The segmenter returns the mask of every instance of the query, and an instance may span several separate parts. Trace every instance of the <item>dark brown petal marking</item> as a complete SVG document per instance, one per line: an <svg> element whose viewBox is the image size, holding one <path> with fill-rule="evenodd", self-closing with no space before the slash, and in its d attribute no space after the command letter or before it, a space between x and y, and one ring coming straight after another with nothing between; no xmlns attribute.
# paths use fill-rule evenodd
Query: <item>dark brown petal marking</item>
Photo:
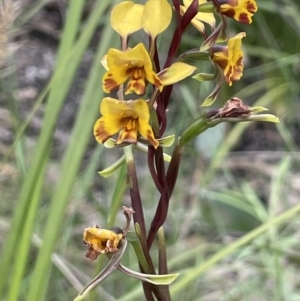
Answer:
<svg viewBox="0 0 300 301"><path fill-rule="evenodd" d="M94 134L96 138L100 143L104 143L110 136L108 136L105 130L104 124L101 123L100 126L99 126L94 130Z"/></svg>
<svg viewBox="0 0 300 301"><path fill-rule="evenodd" d="M236 66L242 66L242 62L243 58L242 56L240 57L239 58L236 63Z"/></svg>
<svg viewBox="0 0 300 301"><path fill-rule="evenodd" d="M162 86L162 84L159 78L155 77L154 78L154 84L157 88Z"/></svg>
<svg viewBox="0 0 300 301"><path fill-rule="evenodd" d="M229 9L225 11L221 14L223 14L231 18L234 18L235 14L236 13L234 9Z"/></svg>
<svg viewBox="0 0 300 301"><path fill-rule="evenodd" d="M250 24L251 20L248 14L246 13L242 13L240 14L238 19L240 23L246 24Z"/></svg>
<svg viewBox="0 0 300 301"><path fill-rule="evenodd" d="M143 95L145 92L145 83L141 81L136 81L138 80L131 79L128 84L126 91L126 94L129 90L130 92L132 91L139 95Z"/></svg>
<svg viewBox="0 0 300 301"><path fill-rule="evenodd" d="M113 89L117 87L117 82L112 78L105 78L104 80L103 87L104 85L104 90L108 91L112 91Z"/></svg>
<svg viewBox="0 0 300 301"><path fill-rule="evenodd" d="M96 260L97 258L100 254L101 253L95 250L90 246L85 256L92 261Z"/></svg>
<svg viewBox="0 0 300 301"><path fill-rule="evenodd" d="M251 2L253 1L248 1L247 4L247 10L252 13L255 13L257 11L257 7L256 7L255 3Z"/></svg>
<svg viewBox="0 0 300 301"><path fill-rule="evenodd" d="M223 60L219 60L215 62L220 66L222 70L226 70L224 69L226 68L228 64L228 60L222 59Z"/></svg>
<svg viewBox="0 0 300 301"><path fill-rule="evenodd" d="M126 70L126 74L128 77L132 75L135 71L137 68L135 67L131 67Z"/></svg>

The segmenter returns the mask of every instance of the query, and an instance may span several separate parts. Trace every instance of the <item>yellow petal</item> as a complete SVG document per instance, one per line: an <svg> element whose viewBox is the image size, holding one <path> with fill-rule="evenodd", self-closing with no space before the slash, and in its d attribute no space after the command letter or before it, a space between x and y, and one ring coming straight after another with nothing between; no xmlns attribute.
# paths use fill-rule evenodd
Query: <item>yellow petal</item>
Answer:
<svg viewBox="0 0 300 301"><path fill-rule="evenodd" d="M128 64L126 63L131 62L137 67L141 67L145 62L145 61L149 61L151 65L151 60L145 47L143 43L138 43L134 48L130 48L125 51L119 50L120 49L111 48L108 53L108 67L111 68L112 66Z"/></svg>
<svg viewBox="0 0 300 301"><path fill-rule="evenodd" d="M130 101L122 101L109 97L107 97L102 100L100 108L100 113L104 116L118 115L122 117L125 111L126 112L134 111L134 103L137 101L128 100ZM129 117L128 115L125 117Z"/></svg>
<svg viewBox="0 0 300 301"><path fill-rule="evenodd" d="M150 0L145 3L142 25L143 25L144 31L154 39L157 35L165 30L169 25L171 21L172 15L172 9L170 5L167 0Z"/></svg>
<svg viewBox="0 0 300 301"><path fill-rule="evenodd" d="M195 67L181 62L177 62L173 64L168 68L163 70L158 74L158 75L161 81L164 86L173 84L180 81L189 76L198 68Z"/></svg>
<svg viewBox="0 0 300 301"><path fill-rule="evenodd" d="M146 101L142 99L137 99L139 100L134 100L130 101L132 104L134 112L139 116L137 117L143 119L147 120L148 123L150 116L148 105ZM129 102L128 100L127 102Z"/></svg>
<svg viewBox="0 0 300 301"><path fill-rule="evenodd" d="M152 129L148 123L148 121L147 119L139 118L139 131L141 135L142 136L146 139L156 148L159 146L159 142L155 139Z"/></svg>
<svg viewBox="0 0 300 301"><path fill-rule="evenodd" d="M107 97L102 100L100 108L100 111L103 116L97 120L94 126L94 133L96 140L100 143L104 143L107 139L111 137L120 131L124 126L124 112L130 112L130 108L125 101L119 101L115 99Z"/></svg>
<svg viewBox="0 0 300 301"><path fill-rule="evenodd" d="M233 82L239 80L243 74L244 67L242 62L243 58L243 53L241 49L241 43L242 45L241 39L247 35L243 31L232 38L228 42L228 46L221 46L217 45L212 47L214 54L212 59L216 63L223 69L226 82L231 86Z"/></svg>
<svg viewBox="0 0 300 301"><path fill-rule="evenodd" d="M241 39L246 36L246 33L242 32L238 34L233 38L228 40L228 58L230 67L224 70L224 74L226 79L230 86L233 84L231 83L238 80L242 77L243 73L244 66L242 62L243 58L243 53L241 49L241 45L242 43Z"/></svg>
<svg viewBox="0 0 300 301"><path fill-rule="evenodd" d="M104 92L109 93L122 84L127 80L130 75L129 73L128 75L128 68L129 67L120 65L117 67L115 67L108 70L104 75L102 79L103 87Z"/></svg>
<svg viewBox="0 0 300 301"><path fill-rule="evenodd" d="M84 229L83 237L83 241L87 244L89 244L95 250L101 253L104 251L106 244L106 236L103 231L102 229L96 228L90 228L92 227ZM103 235L101 234L104 234L104 237L102 237Z"/></svg>
<svg viewBox="0 0 300 301"><path fill-rule="evenodd" d="M114 30L122 37L126 37L132 33L142 28L142 21L144 6L140 4L135 4L130 1L125 1L113 7L111 14L111 24Z"/></svg>
<svg viewBox="0 0 300 301"><path fill-rule="evenodd" d="M123 128L124 124L123 125L123 120L119 119L117 115L113 115L109 116L103 116L99 119L96 122L94 126L94 134L95 138L99 143L103 144L107 139L111 137L117 133Z"/></svg>
<svg viewBox="0 0 300 301"><path fill-rule="evenodd" d="M145 73L145 75L147 80L158 88L161 93L163 89L163 85L158 76L158 75L153 72L150 68L146 68L146 66L144 67Z"/></svg>

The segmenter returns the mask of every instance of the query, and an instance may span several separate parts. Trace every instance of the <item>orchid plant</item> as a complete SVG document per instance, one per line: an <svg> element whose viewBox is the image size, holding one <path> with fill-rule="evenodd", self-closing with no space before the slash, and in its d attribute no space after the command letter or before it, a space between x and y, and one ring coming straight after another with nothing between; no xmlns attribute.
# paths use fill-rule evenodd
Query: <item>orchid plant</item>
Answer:
<svg viewBox="0 0 300 301"><path fill-rule="evenodd" d="M93 261L101 254L106 254L109 259L107 267L81 291L75 300L82 300L89 292L116 269L128 275L142 280L146 300L171 300L168 286L178 275L168 273L166 251L163 226L168 214L169 204L176 181L185 145L209 128L223 122L265 121L272 122L280 122L276 116L268 114L260 114L266 108L246 106L241 99L235 97L226 101L225 105L218 109L207 109L178 136L164 136L168 123L166 112L171 98L173 86L180 81L191 76L198 81L212 81L215 86L212 92L197 104L203 108L211 106L220 93L220 89L223 84L231 86L234 82L241 79L244 67L243 62L242 40L247 35L243 31L232 37L227 37L227 18L231 18L241 23L250 24L257 9L256 1L251 0L183 0L182 4L177 0L170 2L166 0L149 0L142 4L138 4L131 1L124 1L114 7L111 12L111 26L120 36L120 49L110 48L101 62L106 71L102 80L104 93L116 92L117 98L106 96L100 103L101 117L95 122L94 135L98 142L109 148L123 147L124 153L117 163L98 173L103 176L108 177L122 165L126 164L131 203L131 208L123 207L127 223L125 228L102 229L95 225L84 230L84 243L88 245L87 257ZM149 170L160 197L156 202L157 208L152 220L150 229L146 229L143 208L143 192L139 189L135 158L135 152L140 151L147 151ZM167 57L163 65L160 50L156 42L157 36L169 26L173 17L177 23L169 48ZM141 272L133 271L119 264L129 241L135 245L135 249ZM192 24L199 32L199 47L179 53L182 37ZM133 47L129 47L130 35L142 29L149 40L148 44L141 42ZM211 64L213 73L196 72L196 67L185 62L204 60ZM158 270L154 265L149 251L157 237L159 242L159 265ZM175 143L171 157L164 154L164 147L168 147ZM135 233L127 232L133 217Z"/></svg>

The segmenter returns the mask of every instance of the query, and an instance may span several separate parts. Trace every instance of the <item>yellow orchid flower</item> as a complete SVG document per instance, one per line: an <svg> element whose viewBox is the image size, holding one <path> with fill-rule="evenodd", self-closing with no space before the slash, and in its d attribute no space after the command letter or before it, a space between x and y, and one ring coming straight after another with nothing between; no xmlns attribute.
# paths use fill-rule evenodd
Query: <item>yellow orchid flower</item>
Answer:
<svg viewBox="0 0 300 301"><path fill-rule="evenodd" d="M163 86L159 78L154 72L152 68L152 63L148 53L143 43L139 43L138 45L131 49L124 51L112 48L108 52L106 62L108 70L103 77L103 90L107 93L109 93L130 78L125 93L128 94L133 92L139 95L144 95L147 81L155 85L162 92Z"/></svg>
<svg viewBox="0 0 300 301"><path fill-rule="evenodd" d="M213 13L204 13L200 12L196 14L196 15L192 20L191 22L196 29L203 33L205 32L205 27L203 23L204 22L208 24L213 28L215 28L215 19ZM180 14L183 15L191 4L193 0L183 0L183 7L181 4L180 9ZM198 0L199 5L206 3L208 2L205 0Z"/></svg>
<svg viewBox="0 0 300 301"><path fill-rule="evenodd" d="M215 45L211 48L213 52L212 60L222 68L226 82L231 86L233 82L238 80L242 77L244 67L242 61L243 57L243 53L241 49L241 39L247 35L243 31L232 38L228 42L228 46Z"/></svg>
<svg viewBox="0 0 300 301"><path fill-rule="evenodd" d="M255 0L218 0L219 5L220 3L219 11L220 13L236 20L241 23L247 24L251 24L252 22L252 18L253 14L257 11L258 8L256 3Z"/></svg>
<svg viewBox="0 0 300 301"><path fill-rule="evenodd" d="M148 106L146 101L142 99L125 101L117 100L106 96L101 102L100 111L103 116L96 121L94 128L94 134L97 141L102 144L109 138L118 133L120 133L116 141L116 145L126 142L135 144L137 143L138 133L152 144L156 149L160 143L155 138L151 127L149 124L150 115Z"/></svg>
<svg viewBox="0 0 300 301"><path fill-rule="evenodd" d="M88 245L89 247L88 251L86 255L90 260L95 260L99 254L103 254L109 252L114 253L118 251L118 246L123 237L123 230L118 227L114 227L109 230L105 229L101 229L97 226L93 226L95 227L84 228L83 239L84 243Z"/></svg>

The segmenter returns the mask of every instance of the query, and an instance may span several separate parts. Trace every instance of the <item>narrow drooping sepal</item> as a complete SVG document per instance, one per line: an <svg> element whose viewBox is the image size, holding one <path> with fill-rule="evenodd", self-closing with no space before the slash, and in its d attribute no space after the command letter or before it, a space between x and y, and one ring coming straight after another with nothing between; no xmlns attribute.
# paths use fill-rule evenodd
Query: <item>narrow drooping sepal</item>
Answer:
<svg viewBox="0 0 300 301"><path fill-rule="evenodd" d="M200 52L203 52L207 50L213 46L218 42L216 41L226 41L227 39L226 31L227 27L227 22L225 17L221 15L221 21L217 27L204 41L201 45L200 48Z"/></svg>
<svg viewBox="0 0 300 301"><path fill-rule="evenodd" d="M105 178L110 177L118 168L122 166L122 165L125 161L125 156L123 155L122 157L115 162L110 166L98 172L98 174Z"/></svg>

